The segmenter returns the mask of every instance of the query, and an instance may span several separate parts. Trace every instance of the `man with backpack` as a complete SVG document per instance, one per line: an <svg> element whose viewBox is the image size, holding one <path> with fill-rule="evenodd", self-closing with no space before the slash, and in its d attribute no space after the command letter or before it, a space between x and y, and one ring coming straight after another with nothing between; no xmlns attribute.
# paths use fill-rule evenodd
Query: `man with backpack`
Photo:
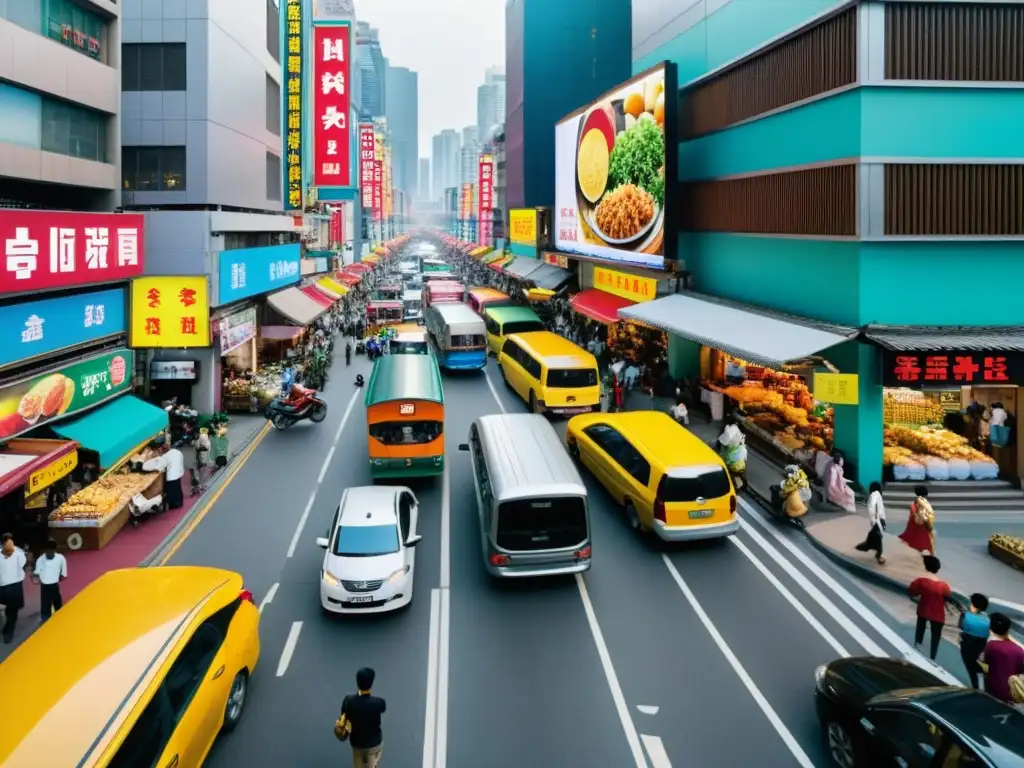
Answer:
<svg viewBox="0 0 1024 768"><path fill-rule="evenodd" d="M382 754L382 739L381 716L386 710L385 699L371 695L371 689L375 679L375 670L367 667L358 670L356 674L358 694L346 696L342 703L341 713L335 725L335 734L340 739L349 741L352 748L354 768L378 768Z"/></svg>

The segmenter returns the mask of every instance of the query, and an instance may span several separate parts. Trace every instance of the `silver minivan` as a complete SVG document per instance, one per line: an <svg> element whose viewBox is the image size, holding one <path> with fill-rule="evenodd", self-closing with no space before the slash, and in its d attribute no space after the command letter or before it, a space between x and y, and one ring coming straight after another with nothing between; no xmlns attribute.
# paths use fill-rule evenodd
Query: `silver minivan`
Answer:
<svg viewBox="0 0 1024 768"><path fill-rule="evenodd" d="M489 573L494 577L513 578L579 573L588 570L592 562L587 491L575 465L566 452L552 425L544 416L536 414L505 414L479 417L471 426L468 443L458 448L471 454L484 560Z"/></svg>

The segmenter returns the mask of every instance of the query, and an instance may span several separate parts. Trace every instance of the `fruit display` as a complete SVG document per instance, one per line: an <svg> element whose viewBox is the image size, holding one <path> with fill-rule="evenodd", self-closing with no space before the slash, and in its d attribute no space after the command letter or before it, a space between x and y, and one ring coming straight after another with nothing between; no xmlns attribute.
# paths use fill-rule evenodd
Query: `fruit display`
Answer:
<svg viewBox="0 0 1024 768"><path fill-rule="evenodd" d="M112 516L121 510L134 495L147 489L154 481L160 477L160 473L127 473L108 475L77 492L61 506L49 515L50 525L54 527L101 526Z"/></svg>
<svg viewBox="0 0 1024 768"><path fill-rule="evenodd" d="M746 421L767 433L776 442L790 452L821 450L830 450L833 443L833 408L818 404L800 377L748 364L746 368L747 380L741 385L723 387L709 386L738 403Z"/></svg>
<svg viewBox="0 0 1024 768"><path fill-rule="evenodd" d="M946 429L929 427L914 428L902 425L887 425L884 430L883 465L892 468L895 480L982 480L997 479L999 472L998 464L990 457L971 447L966 439Z"/></svg>
<svg viewBox="0 0 1024 768"><path fill-rule="evenodd" d="M886 388L883 394L883 422L888 425L893 424L926 425L942 425L946 413L945 409L936 401L927 397L923 392L906 389L894 389Z"/></svg>
<svg viewBox="0 0 1024 768"><path fill-rule="evenodd" d="M1019 569L1024 570L1024 539L1003 534L996 533L989 538L989 554L1005 563Z"/></svg>
<svg viewBox="0 0 1024 768"><path fill-rule="evenodd" d="M253 391L254 387L253 382L247 379L238 378L234 379L224 379L222 394L233 397L248 397Z"/></svg>

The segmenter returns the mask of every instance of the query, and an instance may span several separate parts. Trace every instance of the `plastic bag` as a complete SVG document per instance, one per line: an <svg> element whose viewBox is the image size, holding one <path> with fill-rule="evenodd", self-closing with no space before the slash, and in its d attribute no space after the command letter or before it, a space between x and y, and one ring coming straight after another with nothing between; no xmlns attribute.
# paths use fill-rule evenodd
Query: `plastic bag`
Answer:
<svg viewBox="0 0 1024 768"><path fill-rule="evenodd" d="M928 480L942 481L949 480L950 476L949 466L946 461L938 458L929 458L925 460L926 475Z"/></svg>
<svg viewBox="0 0 1024 768"><path fill-rule="evenodd" d="M893 470L894 480L899 481L926 480L926 469L922 464L912 463L906 463L904 464L898 464L893 466Z"/></svg>
<svg viewBox="0 0 1024 768"><path fill-rule="evenodd" d="M970 461L971 477L976 480L991 480L998 479L999 469L998 465L992 462L974 461Z"/></svg>
<svg viewBox="0 0 1024 768"><path fill-rule="evenodd" d="M950 479L955 480L968 480L971 476L971 467L969 461L962 459L953 459L948 462Z"/></svg>

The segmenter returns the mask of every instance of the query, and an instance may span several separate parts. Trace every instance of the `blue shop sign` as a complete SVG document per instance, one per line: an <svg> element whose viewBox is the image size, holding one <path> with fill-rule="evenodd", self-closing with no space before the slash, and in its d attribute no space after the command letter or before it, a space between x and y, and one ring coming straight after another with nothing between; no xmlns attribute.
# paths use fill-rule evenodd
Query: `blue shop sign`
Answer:
<svg viewBox="0 0 1024 768"><path fill-rule="evenodd" d="M221 251L218 257L218 306L232 303L242 299L274 291L298 283L300 279L300 243Z"/></svg>
<svg viewBox="0 0 1024 768"><path fill-rule="evenodd" d="M125 288L116 288L74 295L0 306L0 366L4 366L110 336L127 333Z"/></svg>

